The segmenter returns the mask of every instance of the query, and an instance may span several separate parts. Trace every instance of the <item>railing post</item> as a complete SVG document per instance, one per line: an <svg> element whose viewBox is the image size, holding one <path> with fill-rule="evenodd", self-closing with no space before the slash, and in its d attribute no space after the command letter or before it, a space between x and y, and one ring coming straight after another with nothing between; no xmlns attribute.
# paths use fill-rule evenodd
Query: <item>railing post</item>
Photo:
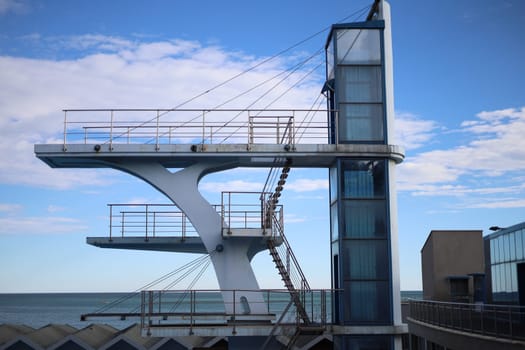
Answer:
<svg viewBox="0 0 525 350"><path fill-rule="evenodd" d="M110 124L110 135L109 146L109 150L112 151L113 149L112 142L113 144L113 128L114 116L114 112L115 111L111 110L110 115L111 115Z"/></svg>
<svg viewBox="0 0 525 350"><path fill-rule="evenodd" d="M148 241L148 215L149 217L148 209L149 207L147 203L145 206L145 241Z"/></svg>
<svg viewBox="0 0 525 350"><path fill-rule="evenodd" d="M233 295L233 312L232 319L233 327L232 334L236 334L236 290L233 290L232 297Z"/></svg>
<svg viewBox="0 0 525 350"><path fill-rule="evenodd" d="M181 233L182 239L184 242L186 235L186 217L184 213L185 212L181 212Z"/></svg>
<svg viewBox="0 0 525 350"><path fill-rule="evenodd" d="M125 214L123 210L121 213L121 236L124 237L125 223L124 225L125 218Z"/></svg>
<svg viewBox="0 0 525 350"><path fill-rule="evenodd" d="M203 110L202 119L202 137L201 144L204 145L205 135L205 116L206 110Z"/></svg>
<svg viewBox="0 0 525 350"><path fill-rule="evenodd" d="M111 243L112 239L112 216L113 218L112 211L112 204L108 204L109 208L110 208L109 223L109 240Z"/></svg>
<svg viewBox="0 0 525 350"><path fill-rule="evenodd" d="M152 237L155 237L156 229L156 211L154 211L153 214L153 224L152 233Z"/></svg>
<svg viewBox="0 0 525 350"><path fill-rule="evenodd" d="M194 320L193 320L195 309L195 290L191 290L190 293L190 329L189 334L191 335L195 334L193 332L193 326Z"/></svg>
<svg viewBox="0 0 525 350"><path fill-rule="evenodd" d="M67 145L66 147L67 141L67 110L64 110L64 124L63 141L63 150L64 152L67 151Z"/></svg>
<svg viewBox="0 0 525 350"><path fill-rule="evenodd" d="M157 110L156 121L156 143L155 150L158 151L160 147L159 146L159 116L160 118L159 110Z"/></svg>

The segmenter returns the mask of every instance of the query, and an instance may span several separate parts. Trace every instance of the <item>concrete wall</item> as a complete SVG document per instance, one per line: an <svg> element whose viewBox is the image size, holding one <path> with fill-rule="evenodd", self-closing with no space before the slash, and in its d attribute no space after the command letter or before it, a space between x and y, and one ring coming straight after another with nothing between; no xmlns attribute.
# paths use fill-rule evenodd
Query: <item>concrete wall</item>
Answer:
<svg viewBox="0 0 525 350"><path fill-rule="evenodd" d="M423 294L425 299L447 301L451 301L449 281L446 277L453 276L465 276L475 273L484 273L484 254L482 234L482 230L456 231L444 231L432 230L421 252L423 280Z"/></svg>

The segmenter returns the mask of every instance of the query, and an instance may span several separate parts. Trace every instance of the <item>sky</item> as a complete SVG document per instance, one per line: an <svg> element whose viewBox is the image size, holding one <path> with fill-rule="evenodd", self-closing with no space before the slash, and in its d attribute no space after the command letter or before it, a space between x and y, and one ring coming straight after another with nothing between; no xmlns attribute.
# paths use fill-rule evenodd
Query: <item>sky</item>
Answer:
<svg viewBox="0 0 525 350"><path fill-rule="evenodd" d="M86 236L108 236L108 203L167 203L166 197L134 177L111 169L52 169L35 157L32 145L61 142L64 108L172 108L202 94L184 106L190 108L211 108L311 57L274 91L257 101L268 86L249 92L226 106L231 108L264 107L283 92L290 91L271 108L309 108L319 96L324 80L324 46L330 25L342 21L362 20L370 1L267 0L254 2L238 1L114 1L0 0L0 293L41 292L110 292L134 290L198 257L186 254L100 249L85 244ZM525 69L522 61L525 56L525 2L518 0L449 0L429 2L391 0L397 145L405 146L406 160L397 167L400 275L402 291L422 289L420 251L431 229L481 230L488 235L490 226L505 227L525 221ZM326 169L292 169L283 194L286 234L312 288L330 288L328 178ZM205 177L199 189L212 204L220 202L220 190L261 191L268 170L238 169ZM253 265L262 288L283 288L268 254L262 252L254 258ZM195 287L218 288L212 271L208 271ZM255 69L215 89L218 85L256 65Z"/></svg>

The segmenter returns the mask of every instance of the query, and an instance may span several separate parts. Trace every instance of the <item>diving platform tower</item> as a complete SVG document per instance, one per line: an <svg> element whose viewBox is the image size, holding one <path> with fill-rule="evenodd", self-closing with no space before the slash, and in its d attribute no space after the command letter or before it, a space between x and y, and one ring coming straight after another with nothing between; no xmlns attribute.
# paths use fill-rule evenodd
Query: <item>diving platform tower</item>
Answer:
<svg viewBox="0 0 525 350"><path fill-rule="evenodd" d="M330 196L330 233L332 276L331 321L322 331L332 337L335 349L401 349L401 335L407 331L401 323L395 184L395 165L403 161L403 149L393 144L393 72L389 6L385 1L376 0L366 21L333 25L326 44L327 76L323 90L328 102L325 121L315 124L306 122L315 111L297 110L161 110L65 110L64 137L62 144L35 144L36 156L53 168L113 168L140 178L161 192L181 210L199 235L186 241L157 236L142 240L132 237L88 238L88 243L108 248L143 249L193 253L210 255L225 304L226 313L235 317L241 309L248 326L235 328L228 336L231 349L251 348L249 336L277 336L279 321L269 315L264 294L260 289L249 261L258 253L268 248L288 289L293 293L305 286L292 285L283 261L274 252L283 242L282 221L274 219L277 202L289 170L295 168L329 168ZM277 168L281 172L277 188L268 194L261 193L260 226L254 229L232 228L223 205L219 211L205 199L198 190L199 181L206 175L238 167ZM180 335L181 330L164 327L147 331L165 335ZM298 296L295 305L305 324L313 323L301 308ZM208 328L209 335L217 335L217 326Z"/></svg>

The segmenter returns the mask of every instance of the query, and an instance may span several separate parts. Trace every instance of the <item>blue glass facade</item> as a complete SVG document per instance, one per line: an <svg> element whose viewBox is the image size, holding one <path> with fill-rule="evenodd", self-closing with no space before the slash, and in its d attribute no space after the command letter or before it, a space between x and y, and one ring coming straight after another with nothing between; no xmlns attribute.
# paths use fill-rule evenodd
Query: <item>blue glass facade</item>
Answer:
<svg viewBox="0 0 525 350"><path fill-rule="evenodd" d="M516 304L525 305L525 222L499 231L485 237L486 267L486 273L490 278L490 284L489 289L491 297L490 301L495 303Z"/></svg>
<svg viewBox="0 0 525 350"><path fill-rule="evenodd" d="M338 158L330 169L330 204L332 268L332 287L340 291L335 299L333 312L336 323L345 326L388 326L394 324L390 211L391 202L389 185L391 181L389 171L392 161L386 153L371 157L349 156ZM379 20L366 22L334 25L326 46L328 98L329 109L333 111L329 116L331 129L330 142L339 144L374 145L388 145L387 102L384 37L385 21ZM390 349L395 347L394 336L374 334L334 336L334 348L339 349Z"/></svg>

